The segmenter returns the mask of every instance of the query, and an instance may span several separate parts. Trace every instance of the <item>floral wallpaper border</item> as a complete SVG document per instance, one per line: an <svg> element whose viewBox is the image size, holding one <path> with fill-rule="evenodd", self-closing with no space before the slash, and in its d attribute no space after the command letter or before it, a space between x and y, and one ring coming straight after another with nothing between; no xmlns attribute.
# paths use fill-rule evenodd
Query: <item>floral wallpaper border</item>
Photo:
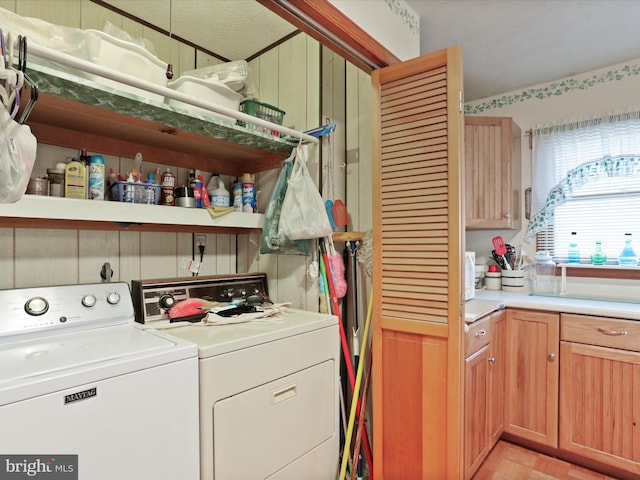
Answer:
<svg viewBox="0 0 640 480"><path fill-rule="evenodd" d="M412 11L408 10L405 6L401 5L400 0L384 0L387 5L392 12L396 15L402 18L403 22L408 25L413 34L419 34L419 20Z"/></svg>
<svg viewBox="0 0 640 480"><path fill-rule="evenodd" d="M640 75L640 65L636 64L625 65L618 69L609 70L602 73L595 74L582 80L578 80L574 77L569 78L559 81L552 82L543 87L529 88L517 93L495 97L489 101L474 105L465 105L465 115L476 115L492 109L501 108L514 104L530 100L543 100L552 97L556 97L569 92L577 90L587 90L599 84L622 80L626 78Z"/></svg>

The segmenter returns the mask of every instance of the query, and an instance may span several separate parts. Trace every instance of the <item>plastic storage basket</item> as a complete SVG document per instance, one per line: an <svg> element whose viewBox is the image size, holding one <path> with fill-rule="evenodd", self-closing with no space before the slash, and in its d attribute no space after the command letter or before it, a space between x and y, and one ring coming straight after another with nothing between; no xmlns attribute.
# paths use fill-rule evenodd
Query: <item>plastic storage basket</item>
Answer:
<svg viewBox="0 0 640 480"><path fill-rule="evenodd" d="M148 204L159 204L161 187L158 185L132 182L119 181L111 185L111 196L112 200L129 203Z"/></svg>
<svg viewBox="0 0 640 480"><path fill-rule="evenodd" d="M249 115L280 125L282 125L283 119L285 112L271 105L254 100L245 100L240 103L240 111ZM266 133L276 136L280 136L280 132L268 128L239 121L238 124L244 126L249 129Z"/></svg>

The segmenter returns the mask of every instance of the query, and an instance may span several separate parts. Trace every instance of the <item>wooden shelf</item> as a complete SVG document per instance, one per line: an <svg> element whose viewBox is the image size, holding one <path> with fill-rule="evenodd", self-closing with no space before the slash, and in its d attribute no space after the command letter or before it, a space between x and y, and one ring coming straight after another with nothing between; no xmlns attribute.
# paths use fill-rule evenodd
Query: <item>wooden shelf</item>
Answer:
<svg viewBox="0 0 640 480"><path fill-rule="evenodd" d="M24 195L18 202L11 204L0 204L0 227L19 228L29 228L148 231L220 233L248 233L254 230L261 230L265 215L259 214L233 212L213 219L206 209L201 209L125 203L110 201L94 201L42 196Z"/></svg>
<svg viewBox="0 0 640 480"><path fill-rule="evenodd" d="M246 172L255 173L280 167L283 161L290 153L296 142L274 136L210 117L206 117L185 109L126 93L87 79L33 64L28 74L39 87L39 98L27 122L40 143L76 149L84 148L93 152L131 158L138 152L151 162L204 171L215 171L225 175L238 176ZM23 106L29 99L23 98Z"/></svg>

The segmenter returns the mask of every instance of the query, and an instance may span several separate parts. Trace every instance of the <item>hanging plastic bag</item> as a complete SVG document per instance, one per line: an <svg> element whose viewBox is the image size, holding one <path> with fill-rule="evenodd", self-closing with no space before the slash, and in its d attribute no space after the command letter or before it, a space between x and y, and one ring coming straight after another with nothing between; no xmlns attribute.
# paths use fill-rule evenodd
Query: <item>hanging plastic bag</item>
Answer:
<svg viewBox="0 0 640 480"><path fill-rule="evenodd" d="M325 204L314 181L311 177L307 168L306 163L311 145L305 144L296 147L296 157L283 204L279 227L286 236L292 239L315 239L332 235L332 228L326 213Z"/></svg>
<svg viewBox="0 0 640 480"><path fill-rule="evenodd" d="M288 238L280 231L279 226L283 203L286 193L289 180L293 166L293 158L295 158L295 150L293 150L291 155L284 163L280 173L270 201L265 212L265 219L263 227L260 248L260 254L266 254L271 253L301 255L308 255L310 250L309 240L292 240Z"/></svg>
<svg viewBox="0 0 640 480"><path fill-rule="evenodd" d="M37 148L37 140L27 125L22 125L11 118L7 109L0 105L0 203L13 203L21 198L27 187L35 160Z"/></svg>

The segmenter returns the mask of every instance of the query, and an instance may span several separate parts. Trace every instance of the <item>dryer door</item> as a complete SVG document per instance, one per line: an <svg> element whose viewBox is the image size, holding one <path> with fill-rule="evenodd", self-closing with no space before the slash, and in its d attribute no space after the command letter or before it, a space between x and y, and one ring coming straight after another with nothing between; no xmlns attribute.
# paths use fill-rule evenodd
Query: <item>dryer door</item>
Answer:
<svg viewBox="0 0 640 480"><path fill-rule="evenodd" d="M333 359L217 402L213 406L215 479L264 479L295 461L306 455L323 442L337 434L335 418L337 414L335 367ZM321 478L334 478L338 461L338 451L327 451L328 455L321 463L314 459L309 471ZM319 466L328 469L324 473L317 470Z"/></svg>

